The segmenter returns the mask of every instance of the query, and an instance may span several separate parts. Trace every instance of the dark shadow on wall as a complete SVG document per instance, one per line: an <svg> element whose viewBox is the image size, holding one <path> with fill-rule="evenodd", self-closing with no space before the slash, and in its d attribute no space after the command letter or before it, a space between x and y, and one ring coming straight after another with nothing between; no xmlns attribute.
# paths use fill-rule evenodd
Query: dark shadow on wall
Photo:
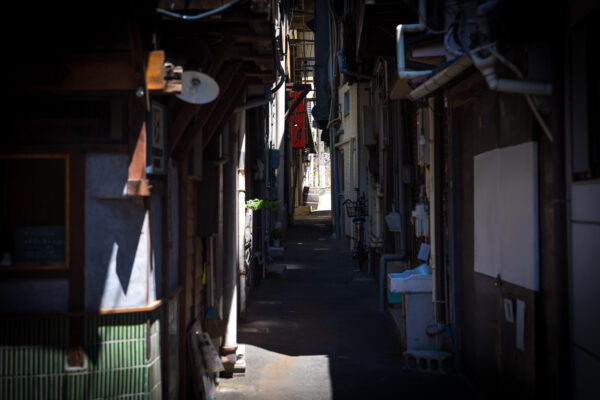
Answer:
<svg viewBox="0 0 600 400"><path fill-rule="evenodd" d="M147 241L142 236L146 210L132 199L99 199L87 197L86 202L86 247L85 251L86 263L86 310L95 311L102 308L103 301L110 301L110 307L119 307L125 296L129 297L128 303L139 298L138 304L145 304L146 288L146 267ZM134 275L136 264L136 254L138 250L138 244L142 253L137 266L142 273ZM111 262L115 264L116 279L110 277Z"/></svg>

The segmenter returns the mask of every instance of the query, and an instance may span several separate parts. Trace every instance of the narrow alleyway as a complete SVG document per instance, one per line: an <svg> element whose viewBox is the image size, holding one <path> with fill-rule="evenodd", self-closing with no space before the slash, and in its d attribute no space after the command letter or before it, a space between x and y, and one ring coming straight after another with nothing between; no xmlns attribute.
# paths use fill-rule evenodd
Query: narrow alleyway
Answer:
<svg viewBox="0 0 600 400"><path fill-rule="evenodd" d="M246 374L237 374L231 379L221 379L217 399L371 399L394 398L412 399L455 398L478 398L456 375L429 375L403 370L401 348L388 316L377 311L377 285L372 276L356 270L346 243L332 239L329 212L318 212L308 216L300 216L287 232L284 257L280 262L287 266L283 275L269 276L251 295L245 320L239 327L239 343L246 344Z"/></svg>

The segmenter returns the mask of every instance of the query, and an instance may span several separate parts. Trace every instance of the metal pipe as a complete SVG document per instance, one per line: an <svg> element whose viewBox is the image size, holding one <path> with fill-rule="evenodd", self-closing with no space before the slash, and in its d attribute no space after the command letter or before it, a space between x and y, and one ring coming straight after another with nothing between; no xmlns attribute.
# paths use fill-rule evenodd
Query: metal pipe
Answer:
<svg viewBox="0 0 600 400"><path fill-rule="evenodd" d="M552 85L549 83L525 81L521 80L498 79L495 68L497 61L497 52L490 45L490 51L492 54L486 57L480 57L475 50L470 53L474 64L485 78L489 88L496 91L537 95L544 95L548 96L552 94Z"/></svg>
<svg viewBox="0 0 600 400"><path fill-rule="evenodd" d="M552 86L550 83L536 82L521 81L517 80L503 79L498 79L496 85L495 90L505 92L524 94L539 95L550 96L552 93Z"/></svg>
<svg viewBox="0 0 600 400"><path fill-rule="evenodd" d="M339 200L338 199L338 182L337 159L335 141L336 131L335 127L332 126L329 131L330 135L330 147L332 167L331 170L332 174L333 186L333 204L334 216L335 230L336 240L340 240L341 236L340 223Z"/></svg>
<svg viewBox="0 0 600 400"><path fill-rule="evenodd" d="M242 111L246 111L246 110L262 106L267 104L272 100L272 96L265 96L267 97L255 99L238 106L234 109L233 113L238 113Z"/></svg>
<svg viewBox="0 0 600 400"><path fill-rule="evenodd" d="M401 256L396 254L387 253L382 255L380 259L379 280L379 290L380 294L379 311L383 312L385 308L385 283L387 272L387 262L392 261L399 261L405 258Z"/></svg>
<svg viewBox="0 0 600 400"><path fill-rule="evenodd" d="M552 93L552 86L550 83L534 82L525 81L522 73L516 66L497 51L494 44L490 44L471 52L471 56L475 65L484 76L488 85L491 90L524 94L526 100L531 110L541 127L550 142L553 142L553 135L542 117L536 107L531 96L536 94L550 96ZM520 80L497 79L495 68L496 60L499 60L515 73ZM486 49L492 54L484 59L475 54L482 49Z"/></svg>
<svg viewBox="0 0 600 400"><path fill-rule="evenodd" d="M399 79L409 79L429 75L433 70L415 71L406 71L406 61L404 52L405 48L404 41L404 33L419 32L425 31L427 27L425 23L426 7L426 0L419 0L419 24L399 24L396 29L397 51L397 71Z"/></svg>

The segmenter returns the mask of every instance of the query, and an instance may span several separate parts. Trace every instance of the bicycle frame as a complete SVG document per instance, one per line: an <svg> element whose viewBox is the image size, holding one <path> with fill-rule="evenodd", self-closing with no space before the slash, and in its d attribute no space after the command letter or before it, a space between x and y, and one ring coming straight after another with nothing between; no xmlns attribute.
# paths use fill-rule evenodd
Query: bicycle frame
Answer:
<svg viewBox="0 0 600 400"><path fill-rule="evenodd" d="M367 252L365 248L364 227L365 217L367 214L366 200L364 196L354 201L347 199L342 204L346 207L347 215L352 218L353 224L353 234L351 238L354 242L353 251L353 258L357 260L358 268L362 270L363 263L366 263Z"/></svg>

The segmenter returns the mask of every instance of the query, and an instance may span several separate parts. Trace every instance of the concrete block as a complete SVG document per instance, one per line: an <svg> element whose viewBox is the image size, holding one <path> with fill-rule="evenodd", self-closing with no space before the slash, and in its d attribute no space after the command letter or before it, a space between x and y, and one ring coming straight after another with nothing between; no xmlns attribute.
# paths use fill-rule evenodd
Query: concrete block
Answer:
<svg viewBox="0 0 600 400"><path fill-rule="evenodd" d="M443 374L447 372L453 368L453 362L452 353L440 351L424 350L408 350L403 353L406 365L410 369L416 370L420 372Z"/></svg>

